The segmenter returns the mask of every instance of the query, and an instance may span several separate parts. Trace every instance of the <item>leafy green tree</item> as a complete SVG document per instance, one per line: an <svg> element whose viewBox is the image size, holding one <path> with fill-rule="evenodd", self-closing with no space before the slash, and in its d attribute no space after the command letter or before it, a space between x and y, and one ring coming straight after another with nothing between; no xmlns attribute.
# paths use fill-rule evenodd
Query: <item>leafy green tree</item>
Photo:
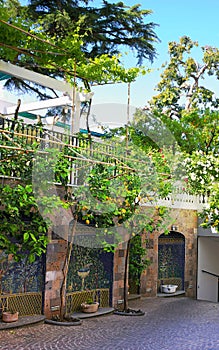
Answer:
<svg viewBox="0 0 219 350"><path fill-rule="evenodd" d="M191 40L188 36L180 37L179 43L175 42L169 42L169 62L163 66L164 69L161 75L161 80L158 84L157 89L159 93L152 98L151 105L161 111L165 110L166 115L170 117L176 116L181 117L181 113L185 110L186 112L198 109L198 110L203 111L210 107L218 108L219 99L214 96L214 92L201 84L202 80L208 76L218 79L219 75L219 67L218 63L219 55L219 49L208 46L202 47L202 54L203 52L202 62L197 62L194 57L191 56L192 49L198 47L198 43Z"/></svg>
<svg viewBox="0 0 219 350"><path fill-rule="evenodd" d="M90 6L91 1L87 0L83 1L51 1L31 0L28 9L28 13L34 21L42 20L42 24L45 32L49 38L56 38L57 43L64 39L75 30L79 24L79 34L85 37L84 38L82 49L85 53L87 58L94 58L104 54L114 55L118 54L123 46L135 52L139 63L146 59L152 61L156 55L154 44L158 42L158 38L154 31L156 24L152 22L146 23L145 20L153 11L141 9L139 3L130 7L121 2L111 4L104 0L101 7Z"/></svg>
<svg viewBox="0 0 219 350"><path fill-rule="evenodd" d="M2 17L0 21L0 58L13 63L53 77L59 77L68 81L74 85L83 82L86 89L90 89L89 85L94 83L103 84L110 82L132 82L140 72L144 74L146 70L134 67L127 70L121 62L121 58L118 54L121 46L126 45L137 50L138 59L148 58L152 60L155 56L154 44L158 39L153 31L154 23L144 24L143 18L151 12L140 10L138 5L128 9L121 3L112 5L105 2L103 8L99 9L79 6L79 2L63 2L32 3L30 7L22 6L17 3L18 11L13 10L13 1L1 1L0 6ZM15 77L10 77L4 86L11 88L15 87L26 92L30 89L44 99L54 95L55 91L44 90L36 85L21 81ZM109 21L110 12L114 20ZM68 12L64 9L66 5Z"/></svg>
<svg viewBox="0 0 219 350"><path fill-rule="evenodd" d="M219 53L219 49L208 46L202 47L202 61L198 62L194 57L199 43L192 41L189 37L185 36L180 39L179 43L173 42L169 42L169 62L163 66L163 71L161 75L161 79L157 87L158 94L151 99L149 110L142 113L141 121L147 120L148 114L152 114L156 120L160 119L165 124L177 141L182 150L189 153L198 150L205 152L218 151L218 138L219 132L218 113L217 109L219 101L216 91L210 90L207 85L202 83L205 78L218 79L219 75L219 67L218 63ZM194 55L192 55L194 49Z"/></svg>
<svg viewBox="0 0 219 350"><path fill-rule="evenodd" d="M47 223L43 219L38 210L36 201L35 201L31 185L17 185L13 187L6 185L0 188L1 193L0 202L1 207L0 216L1 221L0 236L0 248L8 254L13 254L13 258L17 261L24 257L28 256L29 262L33 262L37 256L41 256L46 251L47 241L47 237L46 235L48 227Z"/></svg>
<svg viewBox="0 0 219 350"><path fill-rule="evenodd" d="M204 218L203 227L213 227L218 231L219 214L218 211L219 206L218 197L218 154L219 126L218 107L219 99L215 91L209 89L206 84L201 84L205 78L218 79L219 75L219 67L218 63L219 49L208 46L202 47L202 63L197 62L192 55L193 49L195 53L198 47L198 43L193 41L189 37L185 36L180 39L179 43L173 42L169 42L169 62L163 66L163 72L161 75L161 80L157 86L158 94L154 96L150 102L148 109L144 111L139 111L136 115L133 124L137 131L142 124L147 131L147 135L152 135L154 140L153 132L157 133L157 139L162 139L159 124L164 125L180 147L177 151L176 155L180 158L185 158L182 163L186 172L183 178L187 181L184 182L185 188L189 193L205 196L208 200L208 204L200 215ZM155 123L151 123L150 120L155 120ZM155 127L157 121L159 127Z"/></svg>
<svg viewBox="0 0 219 350"><path fill-rule="evenodd" d="M181 117L169 118L169 114L164 111L159 111L153 108L150 110L138 110L135 114L133 121L130 128L130 138L136 143L145 148L151 147L155 149L163 148L165 146L183 152L191 154L194 151L199 150L205 153L213 152L218 153L219 120L218 111L208 109L201 111L196 109L186 112L185 110L180 113Z"/></svg>
<svg viewBox="0 0 219 350"><path fill-rule="evenodd" d="M150 265L150 261L147 257L147 251L145 247L143 246L142 237L139 235L135 235L131 240L130 244L129 263L129 279L133 284L134 282L137 287L140 285L140 277L142 272Z"/></svg>

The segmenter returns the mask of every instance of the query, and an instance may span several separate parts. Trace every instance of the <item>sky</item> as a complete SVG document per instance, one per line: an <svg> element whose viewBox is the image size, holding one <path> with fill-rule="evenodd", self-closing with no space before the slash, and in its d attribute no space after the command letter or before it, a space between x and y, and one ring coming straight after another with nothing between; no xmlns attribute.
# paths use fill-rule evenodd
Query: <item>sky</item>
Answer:
<svg viewBox="0 0 219 350"><path fill-rule="evenodd" d="M155 88L160 79L161 69L161 65L168 60L168 43L171 41L179 41L179 38L185 35L189 36L193 41L198 41L200 47L206 45L219 47L219 27L218 23L219 5L219 0L146 0L141 1L122 0L126 5L131 6L139 2L142 9L150 9L153 13L145 18L147 22L153 22L157 24L155 31L161 42L156 44L157 56L152 64L147 61L143 62L146 67L152 69L152 72L138 78L131 84L130 95L130 109L141 108L145 106L152 96L156 94ZM128 88L127 84L117 84L93 87L94 96L93 98L91 114L94 118L93 124L96 118L101 123L107 121L116 126L127 122L127 114ZM131 67L136 66L137 61L131 53L124 57L124 63L126 67ZM219 89L219 82L217 83L213 80L208 80L209 88L214 89ZM197 49L194 58L201 61L201 48ZM95 0L89 5L100 6L103 1ZM118 2L118 0L107 0L111 3ZM21 3L27 3L27 0L22 0Z"/></svg>
<svg viewBox="0 0 219 350"><path fill-rule="evenodd" d="M157 53L157 57L152 65L148 61L143 62L145 66L152 69L151 73L141 77L137 78L136 82L131 84L131 97L130 102L133 107L144 107L151 98L156 93L154 90L160 79L161 70L158 70L165 61L168 61L168 42L173 41L179 41L179 38L185 35L189 36L193 41L198 41L200 47L206 45L219 47L219 27L218 23L219 7L219 0L185 0L181 1L177 0L152 0L136 1L124 0L125 4L131 6L139 2L142 9L149 9L153 11L151 15L147 17L147 21L153 22L159 25L154 29L161 42L156 45ZM127 93L128 89L126 84L116 84L103 87L104 86L94 88L94 94L93 103L100 104L104 103L127 104ZM136 66L136 61L131 55L125 59L126 66ZM201 48L196 52L198 62L201 58ZM100 4L100 1L94 1L93 4ZM109 0L110 4L116 1Z"/></svg>

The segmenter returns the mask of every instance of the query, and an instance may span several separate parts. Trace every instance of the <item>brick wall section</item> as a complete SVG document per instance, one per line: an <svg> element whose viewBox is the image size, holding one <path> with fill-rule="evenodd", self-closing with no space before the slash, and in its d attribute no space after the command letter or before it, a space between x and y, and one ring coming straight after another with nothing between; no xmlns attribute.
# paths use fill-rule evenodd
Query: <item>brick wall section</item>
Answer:
<svg viewBox="0 0 219 350"><path fill-rule="evenodd" d="M119 245L115 252L114 257L113 278L113 292L112 305L115 309L116 308L120 305L118 305L118 300L123 300L124 298L124 293L123 295L124 287L124 278L125 264L126 244L124 243L120 245Z"/></svg>
<svg viewBox="0 0 219 350"><path fill-rule="evenodd" d="M144 233L142 236L142 241L145 242L145 241L149 243L148 246L146 242L147 252L147 258L150 260L150 264L148 268L142 274L141 279L140 290L140 294L146 296L156 296L157 292L157 286L158 264L158 239L159 233L157 232L153 232L155 233Z"/></svg>
<svg viewBox="0 0 219 350"><path fill-rule="evenodd" d="M187 296L192 297L196 297L196 283L197 261L197 215L196 211L191 210L175 209L171 209L171 216L174 220L174 223L177 227L177 231L184 235L185 239L185 291ZM162 232L155 232L151 234L145 233L143 237L147 239L147 255L151 262L151 263L147 270L142 273L141 280L141 289L140 291L141 295L154 297L157 293L158 265L158 239Z"/></svg>
<svg viewBox="0 0 219 350"><path fill-rule="evenodd" d="M67 246L67 242L63 240L55 240L48 244L47 249L46 265L45 288L45 294L44 313L46 317L50 319L54 315L59 314L60 300L60 290L61 284L63 280L63 276L62 272L63 264L66 253Z"/></svg>
<svg viewBox="0 0 219 350"><path fill-rule="evenodd" d="M177 225L177 231L184 235L185 239L185 280L184 280L186 296L191 297L196 297L196 284L197 262L197 213L195 210L173 209L171 211L171 217L176 227ZM152 233L146 233L141 237L143 242L146 238L147 257L150 259L151 263L147 270L142 273L141 282L140 295L148 297L155 297L157 294L158 266L158 238L164 232L156 232ZM124 244L119 246L114 255L113 288L113 306L118 308L118 300L123 300L123 283L125 263L125 254L126 244Z"/></svg>
<svg viewBox="0 0 219 350"><path fill-rule="evenodd" d="M197 252L197 213L195 210L173 209L172 208L171 213L174 223L177 227L177 231L184 235L185 239L185 287L186 295L190 297L195 297L196 295ZM45 295L44 312L47 318L51 318L54 315L59 313L60 310L52 311L53 307L60 307L60 288L63 276L62 271L63 263L67 247L67 242L63 240L55 240L48 244L47 251L45 285ZM158 264L158 237L163 232L156 232L152 234L147 233L142 237L147 239L147 256L151 261L151 263L147 270L142 273L141 280L141 286L140 293L144 296L157 296ZM123 292L126 242L118 247L114 255L113 282L113 294L112 303L114 307L118 306L117 300L123 300ZM5 184L15 185L20 181L9 180L5 180ZM58 222L57 224L66 226L70 222L68 220L67 224ZM58 187L59 194L61 195L62 191ZM127 241L126 237L124 236L124 241ZM62 236L64 239L64 233L62 228L63 235Z"/></svg>

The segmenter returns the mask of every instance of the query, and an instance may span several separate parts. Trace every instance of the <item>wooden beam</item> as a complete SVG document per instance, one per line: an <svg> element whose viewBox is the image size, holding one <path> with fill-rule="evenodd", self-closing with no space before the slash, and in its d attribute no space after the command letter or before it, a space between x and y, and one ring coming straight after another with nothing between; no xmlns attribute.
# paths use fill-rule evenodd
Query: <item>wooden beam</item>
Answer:
<svg viewBox="0 0 219 350"><path fill-rule="evenodd" d="M67 93L72 99L73 92L73 88L69 83L52 78L44 75L12 64L4 61L0 60L0 71L11 76L12 76L29 81L33 82L42 86Z"/></svg>
<svg viewBox="0 0 219 350"><path fill-rule="evenodd" d="M34 102L22 104L21 105L19 109L19 112L31 111L45 109L58 106L70 105L71 107L72 103L72 102L67 95L62 97L51 99ZM17 105L14 105L6 108L7 114L14 114L15 111L17 107Z"/></svg>

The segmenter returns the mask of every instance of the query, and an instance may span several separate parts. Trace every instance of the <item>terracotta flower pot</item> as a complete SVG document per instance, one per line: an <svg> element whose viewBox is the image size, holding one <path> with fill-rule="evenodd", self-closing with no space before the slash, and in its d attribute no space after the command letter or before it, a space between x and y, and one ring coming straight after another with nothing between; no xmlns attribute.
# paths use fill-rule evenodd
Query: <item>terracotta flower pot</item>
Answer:
<svg viewBox="0 0 219 350"><path fill-rule="evenodd" d="M94 313L98 310L99 304L98 302L95 302L91 304L88 304L85 302L81 304L81 308L83 312L88 313Z"/></svg>
<svg viewBox="0 0 219 350"><path fill-rule="evenodd" d="M18 320L18 312L13 313L11 312L3 312L2 315L2 321L4 322L11 323L9 322L14 322Z"/></svg>

